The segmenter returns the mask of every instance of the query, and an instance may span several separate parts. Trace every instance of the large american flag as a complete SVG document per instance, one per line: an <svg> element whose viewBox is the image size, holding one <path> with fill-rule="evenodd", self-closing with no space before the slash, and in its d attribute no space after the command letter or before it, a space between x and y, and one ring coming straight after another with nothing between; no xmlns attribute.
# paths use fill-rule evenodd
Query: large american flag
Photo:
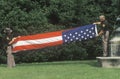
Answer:
<svg viewBox="0 0 120 79"><path fill-rule="evenodd" d="M51 46L54 46L62 44L67 43L78 41L86 40L96 37L98 35L96 25L94 25L90 24L92 25L80 26L80 27L68 30L60 31L46 33L33 35L24 36L20 36L13 40L12 44L13 48L13 53L15 53L19 51L22 51L35 49L39 49Z"/></svg>

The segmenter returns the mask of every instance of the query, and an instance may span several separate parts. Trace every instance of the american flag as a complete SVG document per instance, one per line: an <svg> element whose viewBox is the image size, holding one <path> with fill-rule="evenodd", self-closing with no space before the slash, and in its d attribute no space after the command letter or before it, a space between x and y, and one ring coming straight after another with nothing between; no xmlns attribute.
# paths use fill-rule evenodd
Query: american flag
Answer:
<svg viewBox="0 0 120 79"><path fill-rule="evenodd" d="M19 51L22 51L35 49L39 49L51 46L54 46L62 44L67 43L78 41L86 40L96 37L98 35L96 25L85 25L87 26L83 26L69 30L59 31L46 33L33 35L24 36L20 36L14 39L12 42L13 50L12 48L13 53L15 53Z"/></svg>

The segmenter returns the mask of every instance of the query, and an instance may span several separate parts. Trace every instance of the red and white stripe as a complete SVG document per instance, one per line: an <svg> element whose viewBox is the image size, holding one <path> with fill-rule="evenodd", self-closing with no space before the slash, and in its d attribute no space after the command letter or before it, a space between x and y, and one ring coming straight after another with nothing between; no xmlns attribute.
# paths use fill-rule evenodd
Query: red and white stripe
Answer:
<svg viewBox="0 0 120 79"><path fill-rule="evenodd" d="M41 34L32 35L26 36L21 36L16 38L13 42L13 53L20 51L28 50L37 49L43 48L46 47L59 45L63 43L62 38L62 31L55 31L57 32L52 32Z"/></svg>

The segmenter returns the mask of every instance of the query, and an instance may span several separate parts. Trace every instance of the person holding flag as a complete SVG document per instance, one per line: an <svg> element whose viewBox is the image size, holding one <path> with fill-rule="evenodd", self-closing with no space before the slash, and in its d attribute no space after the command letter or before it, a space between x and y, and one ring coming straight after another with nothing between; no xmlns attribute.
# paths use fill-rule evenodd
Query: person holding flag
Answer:
<svg viewBox="0 0 120 79"><path fill-rule="evenodd" d="M6 38L3 40L6 40L7 47L6 51L7 55L7 63L9 68L15 67L15 63L14 56L12 53L12 47L10 43L10 42L12 39L12 34L13 30L9 27L6 27L4 30L4 31Z"/></svg>
<svg viewBox="0 0 120 79"><path fill-rule="evenodd" d="M100 31L98 35L99 36L103 35L102 36L103 48L103 56L106 56L104 57L108 56L108 44L110 31L110 26L107 20L106 21L106 17L104 15L100 15L99 17L100 21L98 22L92 23L94 24L102 26L100 27Z"/></svg>

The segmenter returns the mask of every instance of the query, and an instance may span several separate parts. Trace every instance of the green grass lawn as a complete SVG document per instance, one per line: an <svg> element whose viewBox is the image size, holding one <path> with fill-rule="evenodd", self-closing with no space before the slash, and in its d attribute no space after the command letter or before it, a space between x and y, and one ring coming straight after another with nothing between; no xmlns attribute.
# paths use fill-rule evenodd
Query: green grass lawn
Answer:
<svg viewBox="0 0 120 79"><path fill-rule="evenodd" d="M0 79L120 79L120 69L116 68L103 68L97 67L97 62L95 61L64 61L62 62L52 62L38 63L22 64L17 64L17 66L16 67L11 69L6 67L6 65L0 65Z"/></svg>

